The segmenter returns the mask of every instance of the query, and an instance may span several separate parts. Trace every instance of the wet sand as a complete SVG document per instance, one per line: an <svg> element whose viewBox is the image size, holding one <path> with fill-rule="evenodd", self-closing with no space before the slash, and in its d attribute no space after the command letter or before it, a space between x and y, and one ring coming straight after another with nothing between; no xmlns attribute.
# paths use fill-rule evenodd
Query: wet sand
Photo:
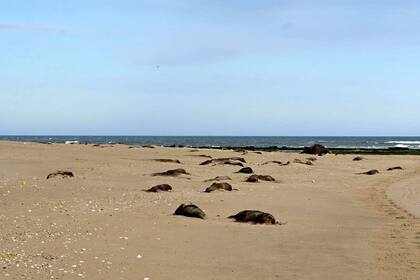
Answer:
<svg viewBox="0 0 420 280"><path fill-rule="evenodd" d="M282 152L240 153L234 151L179 148L130 148L124 145L97 147L90 145L71 145L0 142L0 279L265 279L417 279L420 274L420 233L419 212L420 156L384 156L364 155L365 160L352 162L354 155L329 155L318 157L312 166L294 163L294 159L307 160L308 155ZM242 167L231 165L200 165L206 158L198 155L209 155L214 158L238 156L244 157L256 174L273 176L277 182L245 183L248 174L234 173ZM255 209L271 213L280 221L288 221L286 225L257 225L236 223L226 218L244 209ZM204 220L171 215L180 204L192 202L206 212L208 218ZM203 193L213 182L203 182L217 176L228 176L233 179L229 183L239 191ZM142 191L155 185L167 183L173 187L173 191L166 193L149 193ZM191 174L172 177L151 175L181 167ZM58 170L72 171L76 177L46 179L47 175ZM372 176L355 174L378 168L380 173ZM291 165L261 164L273 160L284 162L290 161ZM153 159L177 159L182 163L157 161ZM404 170L385 171L392 166L402 166Z"/></svg>

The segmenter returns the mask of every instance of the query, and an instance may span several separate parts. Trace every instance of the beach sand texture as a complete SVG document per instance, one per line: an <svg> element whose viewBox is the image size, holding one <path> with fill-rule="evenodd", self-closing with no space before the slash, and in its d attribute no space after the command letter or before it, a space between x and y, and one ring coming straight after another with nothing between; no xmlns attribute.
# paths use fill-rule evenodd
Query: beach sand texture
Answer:
<svg viewBox="0 0 420 280"><path fill-rule="evenodd" d="M306 162L308 155L278 152L246 153L232 151L182 148L131 148L125 145L101 146L0 142L0 279L292 279L420 279L420 183L420 156L363 156L365 160L353 161L354 155L327 155L320 157L310 165L295 163L295 158ZM251 167L257 175L272 175L277 182L246 183L246 179L250 174L235 173L242 167L234 165L217 164L199 165L208 158L201 155L208 155L214 158L239 156L245 158L244 166ZM226 218L248 208L268 212L285 225L259 225L238 223ZM206 212L206 220L171 215L181 203L194 203ZM230 176L229 182L237 191L203 192L213 183L204 181L218 176ZM170 184L174 189L170 192L149 193L142 191L158 184ZM176 176L152 176L152 174L178 168L186 169L187 174ZM46 180L47 175L58 170L67 170L75 173L73 178L56 177ZM380 173L373 176L356 174L376 168ZM292 163L285 166L273 163L262 164L272 160ZM386 171L388 167L401 166L403 170ZM181 162L158 161L154 159L173 159Z"/></svg>

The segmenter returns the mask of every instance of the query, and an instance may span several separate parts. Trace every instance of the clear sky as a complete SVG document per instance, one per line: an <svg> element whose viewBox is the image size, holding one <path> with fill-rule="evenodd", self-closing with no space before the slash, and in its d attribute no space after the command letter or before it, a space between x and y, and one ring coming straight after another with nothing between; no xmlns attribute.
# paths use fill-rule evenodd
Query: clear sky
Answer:
<svg viewBox="0 0 420 280"><path fill-rule="evenodd" d="M420 1L392 0L173 0L1 0L0 8L0 134L169 135L420 135Z"/></svg>

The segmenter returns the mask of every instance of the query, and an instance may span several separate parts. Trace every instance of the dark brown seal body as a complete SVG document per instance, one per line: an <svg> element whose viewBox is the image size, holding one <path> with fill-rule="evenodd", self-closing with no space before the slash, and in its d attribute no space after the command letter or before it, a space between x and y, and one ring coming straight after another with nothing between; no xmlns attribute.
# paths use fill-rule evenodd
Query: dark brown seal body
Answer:
<svg viewBox="0 0 420 280"><path fill-rule="evenodd" d="M154 161L156 161L166 163L176 163L180 164L181 162L179 160L175 159L154 159Z"/></svg>
<svg viewBox="0 0 420 280"><path fill-rule="evenodd" d="M285 163L284 163L280 161L272 160L274 161L268 161L261 164L264 165L271 163L275 163L281 166L285 166L290 164L290 161L288 161Z"/></svg>
<svg viewBox="0 0 420 280"><path fill-rule="evenodd" d="M276 181L272 176L268 175L251 175L246 179L246 183L247 182L255 183L260 181L259 180L265 181L269 181L274 182Z"/></svg>
<svg viewBox="0 0 420 280"><path fill-rule="evenodd" d="M246 180L246 182L256 183L259 182L258 175L253 175L249 176Z"/></svg>
<svg viewBox="0 0 420 280"><path fill-rule="evenodd" d="M356 157L352 160L355 161L360 161L364 159L363 157L359 156Z"/></svg>
<svg viewBox="0 0 420 280"><path fill-rule="evenodd" d="M276 220L273 215L272 215L268 213L256 210L244 210L235 215L227 217L233 219L234 219L238 222L248 223L249 222L257 224L277 224Z"/></svg>
<svg viewBox="0 0 420 280"><path fill-rule="evenodd" d="M175 215L180 215L190 217L205 219L206 214L197 206L192 204L188 205L184 204L181 204L176 210L174 214Z"/></svg>
<svg viewBox="0 0 420 280"><path fill-rule="evenodd" d="M375 169L371 170L370 170L366 172L359 173L360 175L364 174L362 175L375 175L379 173L379 171Z"/></svg>
<svg viewBox="0 0 420 280"><path fill-rule="evenodd" d="M228 183L224 182L214 182L210 187L206 188L205 192L212 192L218 190L222 190L231 191L233 190L232 186Z"/></svg>
<svg viewBox="0 0 420 280"><path fill-rule="evenodd" d="M257 175L259 180L265 181L269 181L274 182L275 180L272 176L268 175Z"/></svg>
<svg viewBox="0 0 420 280"><path fill-rule="evenodd" d="M160 192L171 191L172 189L172 187L168 184L162 184L154 186L147 190L145 191L148 192Z"/></svg>
<svg viewBox="0 0 420 280"><path fill-rule="evenodd" d="M403 168L399 166L395 166L397 167L391 167L386 170L388 171L399 170L403 170Z"/></svg>
<svg viewBox="0 0 420 280"><path fill-rule="evenodd" d="M308 161L303 161L299 159L295 159L294 162L295 163L303 164L308 165L313 165L313 161L307 160Z"/></svg>
<svg viewBox="0 0 420 280"><path fill-rule="evenodd" d="M211 179L205 180L205 182L214 181L220 181L229 180L233 180L228 176L216 176L216 177Z"/></svg>
<svg viewBox="0 0 420 280"><path fill-rule="evenodd" d="M245 159L241 157L231 157L227 158L222 158L210 159L199 164L202 165L207 165L212 163L219 164L225 164L238 165L243 166L243 165L239 163L246 163Z"/></svg>
<svg viewBox="0 0 420 280"><path fill-rule="evenodd" d="M68 171L59 171L52 173L48 175L46 179L48 179L53 178L57 176L61 176L63 178L70 177L74 177L74 174L72 172Z"/></svg>
<svg viewBox="0 0 420 280"><path fill-rule="evenodd" d="M227 160L227 161L222 162L222 164L229 165L239 166L243 167L243 163L231 160Z"/></svg>
<svg viewBox="0 0 420 280"><path fill-rule="evenodd" d="M248 167L243 167L245 168L241 168L237 173L252 174L253 172L252 168Z"/></svg>
<svg viewBox="0 0 420 280"><path fill-rule="evenodd" d="M315 144L309 147L305 147L302 153L309 154L311 154L321 156L331 152L328 149L322 145L318 144Z"/></svg>
<svg viewBox="0 0 420 280"><path fill-rule="evenodd" d="M182 174L189 175L189 173L184 169L180 168L178 169L168 170L168 171L157 173L152 174L152 176L177 176Z"/></svg>

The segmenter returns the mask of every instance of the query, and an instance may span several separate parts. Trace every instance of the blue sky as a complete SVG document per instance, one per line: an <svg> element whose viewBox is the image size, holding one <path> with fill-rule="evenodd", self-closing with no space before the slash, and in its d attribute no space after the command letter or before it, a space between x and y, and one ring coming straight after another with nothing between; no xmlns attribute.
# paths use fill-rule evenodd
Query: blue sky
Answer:
<svg viewBox="0 0 420 280"><path fill-rule="evenodd" d="M260 0L113 0L67 1L45 0L3 0L0 4L0 124L0 134L35 134L134 135L412 135L420 135L420 2L400 0L319 0Z"/></svg>

